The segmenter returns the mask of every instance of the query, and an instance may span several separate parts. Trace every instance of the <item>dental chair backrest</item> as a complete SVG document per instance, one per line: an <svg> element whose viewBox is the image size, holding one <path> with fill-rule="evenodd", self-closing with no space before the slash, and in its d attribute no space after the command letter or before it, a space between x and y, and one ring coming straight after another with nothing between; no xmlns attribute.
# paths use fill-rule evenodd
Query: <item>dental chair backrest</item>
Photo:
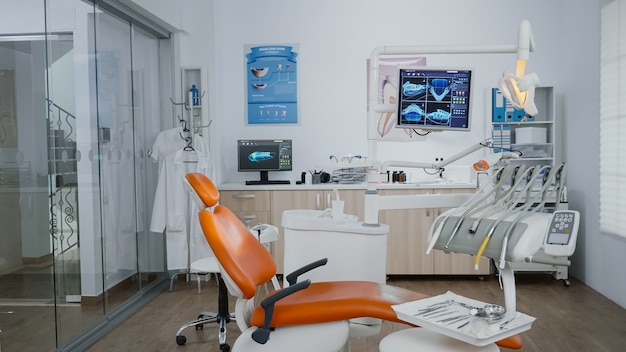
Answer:
<svg viewBox="0 0 626 352"><path fill-rule="evenodd" d="M255 237L250 235L250 231L242 221L226 207L217 205L219 198L219 191L206 175L198 173L190 173L185 176L186 184L197 198L196 200L203 204L199 213L200 223L206 238L217 259L226 285L233 296L247 300L254 298L258 286L270 281L276 274L276 268L273 258L269 252ZM212 211L206 211L210 207L214 207ZM230 270L225 270L223 266L227 266Z"/></svg>
<svg viewBox="0 0 626 352"><path fill-rule="evenodd" d="M219 191L212 181L206 176L200 173L188 173L183 180L185 187L200 210L206 209L217 205L220 199Z"/></svg>

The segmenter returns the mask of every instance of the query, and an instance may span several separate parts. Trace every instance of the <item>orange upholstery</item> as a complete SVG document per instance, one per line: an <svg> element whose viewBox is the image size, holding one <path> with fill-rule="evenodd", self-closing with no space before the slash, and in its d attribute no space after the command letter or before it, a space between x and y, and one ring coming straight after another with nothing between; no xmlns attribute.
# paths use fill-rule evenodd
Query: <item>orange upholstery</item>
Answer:
<svg viewBox="0 0 626 352"><path fill-rule="evenodd" d="M406 324L406 322L399 320L391 305L427 298L426 295L397 287L364 281L339 281L337 282L313 282L307 289L299 291L280 300L276 304L271 325L273 327L303 324L312 324L343 320L362 317L372 317ZM264 311L261 307L257 307L251 318L251 324L255 326L263 326Z"/></svg>
<svg viewBox="0 0 626 352"><path fill-rule="evenodd" d="M271 323L272 328L284 326L324 323L362 317L378 318L383 320L407 324L407 322L399 320L391 306L397 304L427 298L424 294L397 287L365 281L341 281L337 282L313 282L306 288L280 299L275 303ZM241 291L242 298L253 299L257 292L257 287L269 281L276 273L276 266L272 256L266 249L249 231L234 213L224 206L218 205L212 211L200 211L199 215L201 227L210 246L221 265L230 278ZM251 325L259 327L264 326L265 310L259 305L254 311L250 320ZM521 348L521 338L515 336L497 343L503 347L517 349ZM190 182L196 191L206 183L205 176L194 176L195 180ZM279 292L275 291L270 296Z"/></svg>
<svg viewBox="0 0 626 352"><path fill-rule="evenodd" d="M252 236L244 224L226 207L218 205L213 212L203 211L199 212L200 223L206 238L218 261L243 293L243 298L250 299L255 296L257 287L269 281L276 273L276 266L272 256L262 244Z"/></svg>
<svg viewBox="0 0 626 352"><path fill-rule="evenodd" d="M210 179L203 174L199 173L188 173L185 177L190 186L194 189L195 193L206 206L207 207L211 207L215 205L219 202L220 196L219 191Z"/></svg>
<svg viewBox="0 0 626 352"><path fill-rule="evenodd" d="M521 349L522 347L522 339L520 335L514 335L496 342L496 344L500 347L511 349Z"/></svg>

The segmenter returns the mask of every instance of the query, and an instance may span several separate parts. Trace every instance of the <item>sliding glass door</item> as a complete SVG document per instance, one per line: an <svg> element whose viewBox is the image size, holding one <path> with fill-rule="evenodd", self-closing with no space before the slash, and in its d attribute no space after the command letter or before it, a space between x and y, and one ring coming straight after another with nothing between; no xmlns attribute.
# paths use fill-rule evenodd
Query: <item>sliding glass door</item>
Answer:
<svg viewBox="0 0 626 352"><path fill-rule="evenodd" d="M149 148L160 130L163 77L170 76L169 60L161 60L170 42L140 28L131 21L103 11L95 4L79 0L25 0L4 6L0 18L0 224L0 348L3 352L69 350L80 349L84 343L155 292L166 286L163 236L148 231L157 174L156 165L147 157Z"/></svg>

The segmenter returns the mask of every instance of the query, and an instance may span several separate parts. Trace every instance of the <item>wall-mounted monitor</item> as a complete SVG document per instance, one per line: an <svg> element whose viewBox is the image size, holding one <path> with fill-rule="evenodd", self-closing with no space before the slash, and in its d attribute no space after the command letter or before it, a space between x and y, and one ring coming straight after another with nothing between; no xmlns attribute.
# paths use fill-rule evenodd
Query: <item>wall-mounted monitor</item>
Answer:
<svg viewBox="0 0 626 352"><path fill-rule="evenodd" d="M426 130L447 130L470 131L470 107L472 88L472 71L468 69L446 68L432 68L425 67L403 67L399 68L397 116L396 127Z"/></svg>
<svg viewBox="0 0 626 352"><path fill-rule="evenodd" d="M289 180L269 180L268 175L269 171L292 171L292 141L288 139L272 140L250 139L248 140L238 140L238 172L258 172L260 176L259 180L252 180L246 181L246 185L281 184L290 184Z"/></svg>

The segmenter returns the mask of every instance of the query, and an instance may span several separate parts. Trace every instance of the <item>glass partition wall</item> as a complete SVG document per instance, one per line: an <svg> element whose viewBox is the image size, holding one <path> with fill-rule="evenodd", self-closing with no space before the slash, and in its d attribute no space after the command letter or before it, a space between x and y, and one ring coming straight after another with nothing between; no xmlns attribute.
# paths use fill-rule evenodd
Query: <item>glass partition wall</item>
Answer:
<svg viewBox="0 0 626 352"><path fill-rule="evenodd" d="M164 235L148 232L157 172L156 164L148 159L148 150L161 129L162 97L171 73L170 61L161 59L169 54L170 41L138 26L131 19L118 17L100 9L97 2L74 0L24 0L5 7L0 15L0 225L0 351L79 351L166 286Z"/></svg>

